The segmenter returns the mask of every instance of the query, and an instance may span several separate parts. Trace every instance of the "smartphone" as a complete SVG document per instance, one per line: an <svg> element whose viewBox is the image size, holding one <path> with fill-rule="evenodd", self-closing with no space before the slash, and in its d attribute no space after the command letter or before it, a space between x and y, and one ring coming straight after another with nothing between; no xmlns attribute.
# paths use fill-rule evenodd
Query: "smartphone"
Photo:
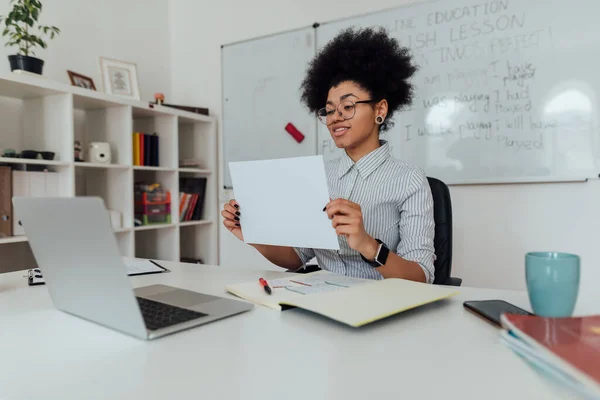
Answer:
<svg viewBox="0 0 600 400"><path fill-rule="evenodd" d="M497 327L501 327L500 317L502 313L509 313L523 315L535 315L527 311L503 300L481 300L477 301L466 301L462 304L467 310L472 312L481 317L486 321Z"/></svg>

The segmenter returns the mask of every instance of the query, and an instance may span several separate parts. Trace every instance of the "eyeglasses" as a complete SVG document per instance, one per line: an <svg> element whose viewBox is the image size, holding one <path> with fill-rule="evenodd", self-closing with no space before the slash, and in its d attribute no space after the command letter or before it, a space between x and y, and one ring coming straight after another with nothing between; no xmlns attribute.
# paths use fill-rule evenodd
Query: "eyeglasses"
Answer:
<svg viewBox="0 0 600 400"><path fill-rule="evenodd" d="M348 100L339 103L336 109L324 107L317 111L317 116L320 122L321 122L327 126L333 123L334 119L334 114L336 110L341 117L345 120L348 120L354 117L356 110L356 104L367 103L373 102L373 100L365 100L353 102Z"/></svg>

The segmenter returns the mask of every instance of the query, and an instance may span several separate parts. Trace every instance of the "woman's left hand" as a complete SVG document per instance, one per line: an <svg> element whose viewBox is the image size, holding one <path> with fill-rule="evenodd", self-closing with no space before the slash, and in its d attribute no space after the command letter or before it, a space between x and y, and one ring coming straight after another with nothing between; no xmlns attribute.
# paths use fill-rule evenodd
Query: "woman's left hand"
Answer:
<svg viewBox="0 0 600 400"><path fill-rule="evenodd" d="M370 236L365 230L364 226L362 213L360 205L344 199L337 199L329 202L326 207L327 216L332 220L332 225L335 229L337 234L347 237L348 244L351 248L359 252L364 256L368 258L373 258L377 250L378 244L375 239Z"/></svg>

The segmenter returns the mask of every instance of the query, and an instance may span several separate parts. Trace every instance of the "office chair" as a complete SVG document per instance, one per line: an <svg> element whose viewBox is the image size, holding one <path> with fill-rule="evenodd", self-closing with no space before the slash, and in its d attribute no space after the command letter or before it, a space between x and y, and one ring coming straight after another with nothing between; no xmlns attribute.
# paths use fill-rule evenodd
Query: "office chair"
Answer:
<svg viewBox="0 0 600 400"><path fill-rule="evenodd" d="M451 277L452 251L452 209L450 193L446 184L435 178L427 177L431 189L434 205L435 235L434 240L434 244L436 259L434 263L435 273L434 284L438 284L452 286L459 286L463 283L461 278ZM309 273L319 271L318 265L313 264L309 264L303 269L296 272L301 273Z"/></svg>
<svg viewBox="0 0 600 400"><path fill-rule="evenodd" d="M437 178L427 177L431 189L434 205L435 235L434 240L434 244L436 259L434 263L435 271L435 278L433 283L437 284L453 286L459 286L463 283L461 278L451 277L452 257L452 242L453 234L451 198L448 186Z"/></svg>

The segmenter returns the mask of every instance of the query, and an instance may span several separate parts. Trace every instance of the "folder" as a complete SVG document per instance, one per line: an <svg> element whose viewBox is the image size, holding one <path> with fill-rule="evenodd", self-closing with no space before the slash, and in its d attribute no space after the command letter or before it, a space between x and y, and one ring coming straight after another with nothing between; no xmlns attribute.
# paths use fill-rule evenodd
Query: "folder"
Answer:
<svg viewBox="0 0 600 400"><path fill-rule="evenodd" d="M12 193L13 197L29 197L32 195L30 193L29 176L27 171L18 171L14 170L16 171L12 171ZM18 215L14 211L13 207L13 236L20 236L25 235L24 227L20 224Z"/></svg>
<svg viewBox="0 0 600 400"><path fill-rule="evenodd" d="M451 287L421 283L402 279L366 280L344 277L324 271L317 272L274 281L267 281L273 287L269 296L258 281L229 285L225 287L228 292L248 301L274 309L299 308L316 313L352 327L359 327L417 307L451 297L460 293ZM321 287L312 294L301 293L308 287ZM319 281L332 288L314 283Z"/></svg>
<svg viewBox="0 0 600 400"><path fill-rule="evenodd" d="M12 236L12 202L11 204L12 196L12 171L10 167L2 166L0 169L0 237L8 237Z"/></svg>

